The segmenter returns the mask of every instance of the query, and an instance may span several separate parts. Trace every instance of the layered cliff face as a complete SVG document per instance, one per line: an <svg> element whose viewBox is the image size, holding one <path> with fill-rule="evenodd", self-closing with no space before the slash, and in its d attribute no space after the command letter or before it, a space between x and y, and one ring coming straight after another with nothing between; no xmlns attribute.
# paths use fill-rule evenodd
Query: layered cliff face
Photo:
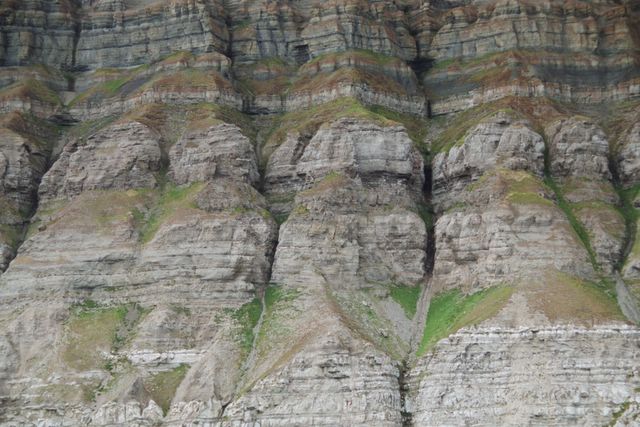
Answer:
<svg viewBox="0 0 640 427"><path fill-rule="evenodd" d="M224 426L345 425L637 425L640 421L640 241L638 235L640 172L640 10L635 1L348 1L337 2L285 1L150 0L6 1L0 2L0 207L0 425L220 425Z"/></svg>

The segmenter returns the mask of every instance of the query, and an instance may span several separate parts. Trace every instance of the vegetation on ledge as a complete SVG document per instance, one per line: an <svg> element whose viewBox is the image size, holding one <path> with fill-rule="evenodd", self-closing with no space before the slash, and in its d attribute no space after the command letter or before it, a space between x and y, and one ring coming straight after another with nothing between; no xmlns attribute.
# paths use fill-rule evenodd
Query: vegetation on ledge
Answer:
<svg viewBox="0 0 640 427"><path fill-rule="evenodd" d="M483 290L470 295L464 295L458 290L447 291L434 296L431 300L422 339L417 352L418 357L432 348L440 340L449 336L464 327L478 324L496 315L505 305L513 293L513 288L506 286L499 286Z"/></svg>

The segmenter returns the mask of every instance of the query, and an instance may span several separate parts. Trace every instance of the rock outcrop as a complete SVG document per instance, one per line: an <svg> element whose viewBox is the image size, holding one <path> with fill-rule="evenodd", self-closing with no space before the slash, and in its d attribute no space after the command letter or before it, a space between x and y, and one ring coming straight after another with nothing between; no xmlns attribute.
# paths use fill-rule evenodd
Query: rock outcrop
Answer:
<svg viewBox="0 0 640 427"><path fill-rule="evenodd" d="M640 66L638 61L640 10L635 1L432 0L378 1L60 0L0 0L0 425L277 426L306 425L400 426L435 425L636 425L640 420L640 328L640 196Z"/></svg>

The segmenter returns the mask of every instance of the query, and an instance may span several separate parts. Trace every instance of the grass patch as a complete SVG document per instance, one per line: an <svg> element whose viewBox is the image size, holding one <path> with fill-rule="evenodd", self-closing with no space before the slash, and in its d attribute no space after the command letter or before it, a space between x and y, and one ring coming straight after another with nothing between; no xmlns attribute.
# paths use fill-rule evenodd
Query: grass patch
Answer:
<svg viewBox="0 0 640 427"><path fill-rule="evenodd" d="M190 367L186 364L182 364L170 371L161 372L156 374L145 382L145 388L149 393L154 401L162 408L164 414L166 415L169 409L172 400L178 387L184 378Z"/></svg>
<svg viewBox="0 0 640 427"><path fill-rule="evenodd" d="M631 402L629 401L625 401L621 406L620 404L620 408L612 414L612 419L607 426L611 427L615 425L618 420L629 408L631 404Z"/></svg>
<svg viewBox="0 0 640 427"><path fill-rule="evenodd" d="M282 313L286 313L291 306L291 304L300 294L296 289L286 289L279 285L271 284L265 289L264 300L264 311L262 326L258 334L257 347L259 350L259 355L263 356L269 352L274 346L286 339L293 332L285 325Z"/></svg>
<svg viewBox="0 0 640 427"><path fill-rule="evenodd" d="M294 300L299 296L299 292L293 289L284 289L278 285L271 284L266 288L265 293L265 306L266 310L272 310L277 304L290 302Z"/></svg>
<svg viewBox="0 0 640 427"><path fill-rule="evenodd" d="M559 271L551 271L545 273L541 284L532 284L527 287L529 303L535 310L543 313L553 322L561 321L578 322L588 325L614 320L619 321L626 320L618 305L614 285L611 280L603 279L597 282L587 281Z"/></svg>
<svg viewBox="0 0 640 427"><path fill-rule="evenodd" d="M404 125L409 136L414 142L425 158L429 159L429 149L424 142L427 131L427 121L419 117L395 112L380 106L373 106L367 107L354 98L345 97L300 111L290 112L275 120L271 129L267 132L261 161L264 165L270 155L285 139L288 133L296 132L305 137L311 138L323 124L332 122L345 117L368 121L383 127L398 125Z"/></svg>
<svg viewBox="0 0 640 427"><path fill-rule="evenodd" d="M69 106L73 106L88 100L98 98L106 98L115 96L123 86L136 77L136 73L134 72L115 70L108 70L108 72L102 71L104 72L99 73L105 76L113 77L88 89L80 94L70 101Z"/></svg>
<svg viewBox="0 0 640 427"><path fill-rule="evenodd" d="M387 317L381 314L377 298L372 298L367 289L363 291L334 290L326 285L325 292L334 312L339 315L343 323L352 331L357 334L364 340L369 342L396 360L401 360L409 349L408 344L395 333L394 325ZM400 300L399 305L406 304L407 310L412 311L412 298L404 290L398 290L396 295Z"/></svg>
<svg viewBox="0 0 640 427"><path fill-rule="evenodd" d="M253 345L255 336L254 331L262 312L262 304L259 298L254 298L253 300L245 304L235 311L232 316L238 325L238 340L245 355L250 353Z"/></svg>
<svg viewBox="0 0 640 427"><path fill-rule="evenodd" d="M66 332L68 340L62 354L62 358L68 366L79 371L83 371L102 368L104 364L102 353L110 353L123 345L130 329L133 325L127 319L131 317L138 318L141 313L140 307L132 304L109 307L104 307L91 300L86 300L82 303L71 307L71 315L66 325ZM137 312L134 316L130 316L131 311Z"/></svg>
<svg viewBox="0 0 640 427"><path fill-rule="evenodd" d="M286 136L289 132L298 132L302 135L313 135L319 129L322 124L334 121L340 118L347 117L363 119L371 121L382 126L390 126L397 123L371 111L358 101L352 98L345 97L301 111L297 111L286 114L280 118L268 136L266 146L278 146L285 140Z"/></svg>
<svg viewBox="0 0 640 427"><path fill-rule="evenodd" d="M387 55L370 50L360 49L355 49L343 52L334 52L322 54L313 58L301 67L302 70L314 67L319 63L324 62L335 62L343 58L355 58L376 65L380 65L399 64L403 62L396 57Z"/></svg>
<svg viewBox="0 0 640 427"><path fill-rule="evenodd" d="M439 341L467 326L475 325L496 315L508 301L513 292L513 287L499 286L477 292L471 295L464 295L458 290L452 290L438 294L431 300L423 335L417 354L420 356L433 347Z"/></svg>
<svg viewBox="0 0 640 427"><path fill-rule="evenodd" d="M407 318L411 319L416 315L418 301L421 291L421 286L409 286L393 285L390 289L390 297L401 306L406 314Z"/></svg>
<svg viewBox="0 0 640 427"><path fill-rule="evenodd" d="M538 205L553 206L553 202L535 193L525 192L527 193L519 192L510 192L507 196L507 200L511 203L521 205L534 204Z"/></svg>
<svg viewBox="0 0 640 427"><path fill-rule="evenodd" d="M0 100L19 99L31 99L39 101L46 104L55 105L61 105L62 101L56 92L51 89L44 83L34 78L30 78L18 82L0 91Z"/></svg>

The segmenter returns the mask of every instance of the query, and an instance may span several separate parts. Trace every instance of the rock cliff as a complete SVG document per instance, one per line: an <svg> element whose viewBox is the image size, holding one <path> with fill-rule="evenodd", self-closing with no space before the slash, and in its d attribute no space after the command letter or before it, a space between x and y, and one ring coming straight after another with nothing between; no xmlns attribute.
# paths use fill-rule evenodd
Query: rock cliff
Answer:
<svg viewBox="0 0 640 427"><path fill-rule="evenodd" d="M377 1L162 0L2 0L0 14L0 426L48 426L247 426L342 425L357 426L544 425L635 426L640 421L640 6L633 0L428 0Z"/></svg>

